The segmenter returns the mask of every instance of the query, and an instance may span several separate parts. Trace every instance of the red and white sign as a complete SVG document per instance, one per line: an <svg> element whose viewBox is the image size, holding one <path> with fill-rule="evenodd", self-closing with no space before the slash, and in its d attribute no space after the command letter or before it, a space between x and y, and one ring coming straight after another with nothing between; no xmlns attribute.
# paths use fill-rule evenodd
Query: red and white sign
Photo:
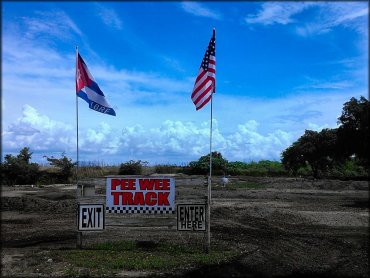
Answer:
<svg viewBox="0 0 370 278"><path fill-rule="evenodd" d="M106 191L106 212L111 213L141 213L164 214L175 213L175 182L173 178L162 177L148 178L113 177L107 178Z"/></svg>

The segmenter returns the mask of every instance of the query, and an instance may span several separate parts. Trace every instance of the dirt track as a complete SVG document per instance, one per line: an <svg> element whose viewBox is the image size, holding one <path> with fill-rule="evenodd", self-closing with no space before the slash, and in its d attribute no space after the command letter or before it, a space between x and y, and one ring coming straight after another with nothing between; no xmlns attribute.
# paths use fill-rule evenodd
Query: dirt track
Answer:
<svg viewBox="0 0 370 278"><path fill-rule="evenodd" d="M227 264L162 274L161 276L193 277L194 275L233 277L322 277L369 277L369 186L367 182L326 180L322 181L309 181L281 178L258 178L245 177L231 179L231 183L242 181L258 183L264 186L260 189L242 189L232 190L220 187L217 183L219 179L215 178L213 184L211 218L211 240L223 242L237 247L240 252L239 259ZM43 188L34 188L30 186L2 187L2 217L1 221L2 243L2 277L15 276L23 277L38 276L63 276L66 265L50 257L50 249L75 248L76 240L76 192L74 186L56 185ZM130 239L139 240L171 240L185 243L190 240L202 240L202 234L187 233L161 227L145 228L132 225L124 229L109 227L103 232L84 234L84 244L97 241ZM204 195L203 177L180 177L175 177L176 183L177 198ZM126 272L117 274L122 276L151 275L154 273ZM97 193L104 193L104 180L96 181ZM148 218L141 221L154 221Z"/></svg>

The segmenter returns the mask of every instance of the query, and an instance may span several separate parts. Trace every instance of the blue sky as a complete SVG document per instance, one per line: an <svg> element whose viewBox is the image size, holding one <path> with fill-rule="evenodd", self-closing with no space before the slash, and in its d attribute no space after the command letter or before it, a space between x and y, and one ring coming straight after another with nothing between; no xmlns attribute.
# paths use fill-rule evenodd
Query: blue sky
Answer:
<svg viewBox="0 0 370 278"><path fill-rule="evenodd" d="M14 154L27 145L33 153L33 161L47 163L43 155L59 157L63 153L76 160L75 49L77 45L90 71L116 112L116 117L102 114L89 109L87 103L79 98L79 145L81 161L92 161L116 164L130 160L145 160L151 164L166 163L183 165L209 152L210 104L196 112L190 96L200 64L214 28L216 29L216 71L217 91L213 98L213 151L220 151L228 161L280 160L281 152L301 136L306 129L319 131L323 128L335 128L344 103L352 97L368 96L368 2L133 2L2 2L2 152Z"/></svg>

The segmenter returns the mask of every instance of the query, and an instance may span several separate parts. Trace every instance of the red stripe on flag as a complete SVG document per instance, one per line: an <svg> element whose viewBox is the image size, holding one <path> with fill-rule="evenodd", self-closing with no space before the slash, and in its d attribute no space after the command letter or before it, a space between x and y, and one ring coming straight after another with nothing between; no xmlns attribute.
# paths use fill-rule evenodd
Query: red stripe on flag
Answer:
<svg viewBox="0 0 370 278"><path fill-rule="evenodd" d="M208 103L212 96L215 91L215 85L216 81L215 77L216 71L215 43L215 38L213 33L213 36L210 41L206 52L201 64L200 69L196 78L193 90L191 96L193 102L196 107L196 111L200 109Z"/></svg>
<svg viewBox="0 0 370 278"><path fill-rule="evenodd" d="M196 105L200 102L202 101L203 97L209 93L213 88L212 84L211 86L205 88L204 92L201 92L203 93L199 96L198 96L196 100L194 100L194 104Z"/></svg>
<svg viewBox="0 0 370 278"><path fill-rule="evenodd" d="M212 96L211 94L206 100L204 100L202 104L198 107L195 109L198 110L200 109L209 102Z"/></svg>
<svg viewBox="0 0 370 278"><path fill-rule="evenodd" d="M209 80L209 77L207 77L202 83L195 88L194 89L192 94L192 98L202 89L205 87Z"/></svg>

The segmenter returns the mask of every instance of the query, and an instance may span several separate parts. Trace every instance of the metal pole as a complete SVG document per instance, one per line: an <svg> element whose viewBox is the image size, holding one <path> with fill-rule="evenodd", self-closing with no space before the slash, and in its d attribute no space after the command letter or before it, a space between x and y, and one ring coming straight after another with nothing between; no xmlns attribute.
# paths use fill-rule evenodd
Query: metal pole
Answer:
<svg viewBox="0 0 370 278"><path fill-rule="evenodd" d="M211 112L210 135L210 169L208 181L208 187L207 210L207 236L206 249L206 253L209 253L210 249L210 236L211 238L210 231L210 224L211 218L210 220L211 200L211 189L212 169L212 132L213 106L213 94L211 97Z"/></svg>
<svg viewBox="0 0 370 278"><path fill-rule="evenodd" d="M76 141L77 154L76 175L76 189L77 199L78 201L83 192L78 193L78 189L79 191L80 189L78 185L79 181L79 123L78 102L77 89L78 59L78 46L76 46L76 69L75 73L76 93L76 136L77 134ZM76 246L77 250L82 248L82 232L78 231L77 230Z"/></svg>
<svg viewBox="0 0 370 278"><path fill-rule="evenodd" d="M210 226L211 221L210 214L211 216L210 210L211 212L211 194L212 174L212 142L213 112L213 94L215 91L215 84L213 84L212 95L211 93L210 122L210 149L209 170L208 186L207 211L207 235L206 252L209 253L210 249L210 236L211 238L210 230L211 224ZM213 36L215 39L215 28L213 28Z"/></svg>
<svg viewBox="0 0 370 278"><path fill-rule="evenodd" d="M78 104L77 87L77 83L76 84L76 130L77 140L76 144L77 150L77 155L76 174L76 184L78 187L79 177L79 121ZM78 67L78 46L76 46L76 69L75 78L75 82L77 82Z"/></svg>
<svg viewBox="0 0 370 278"><path fill-rule="evenodd" d="M208 189L209 193L209 200L211 203L211 187L212 169L212 138L213 120L213 94L212 92L211 101L211 109L210 116L211 114L210 127L210 158L209 163L210 167L209 174L209 185Z"/></svg>

